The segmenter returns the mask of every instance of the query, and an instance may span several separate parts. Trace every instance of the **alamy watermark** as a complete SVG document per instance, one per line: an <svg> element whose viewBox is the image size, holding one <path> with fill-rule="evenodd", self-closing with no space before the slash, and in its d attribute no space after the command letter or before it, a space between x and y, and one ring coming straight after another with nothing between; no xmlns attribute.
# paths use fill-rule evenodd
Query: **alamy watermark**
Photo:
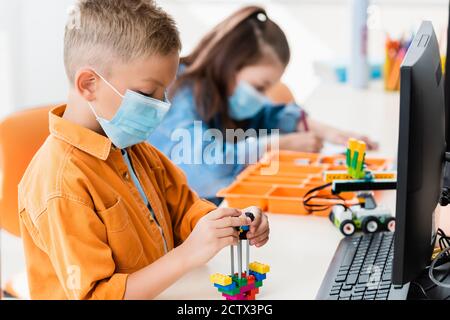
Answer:
<svg viewBox="0 0 450 320"><path fill-rule="evenodd" d="M67 12L68 18L67 16L67 21L66 26L69 30L73 30L74 29L79 30L81 27L81 13L80 9L77 5L73 5L69 7L68 6Z"/></svg>
<svg viewBox="0 0 450 320"><path fill-rule="evenodd" d="M74 296L77 296L81 289L81 270L80 266L76 265L71 265L67 267L66 272L67 277L66 278L66 288L73 293Z"/></svg>
<svg viewBox="0 0 450 320"><path fill-rule="evenodd" d="M180 165L248 165L255 164L269 151L279 151L280 130L276 129L271 130L263 129L249 129L244 131L243 129L229 129L225 130L225 134L221 131L217 129L204 128L202 121L196 121L191 129L178 128L174 130L170 138L175 144L171 152L170 157L175 164ZM273 175L277 173L279 165L277 161L270 161L267 166L261 167L261 174L266 175Z"/></svg>

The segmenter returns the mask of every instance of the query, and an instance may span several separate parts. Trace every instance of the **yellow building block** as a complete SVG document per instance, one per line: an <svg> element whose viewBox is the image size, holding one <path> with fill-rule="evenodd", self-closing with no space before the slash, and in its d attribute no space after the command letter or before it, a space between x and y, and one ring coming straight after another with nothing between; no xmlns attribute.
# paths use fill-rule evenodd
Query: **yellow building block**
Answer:
<svg viewBox="0 0 450 320"><path fill-rule="evenodd" d="M250 263L249 267L251 271L253 271L261 274L265 274L269 272L270 272L270 267L271 266L267 265L257 262L252 262L254 263Z"/></svg>
<svg viewBox="0 0 450 320"><path fill-rule="evenodd" d="M364 159L365 154L366 150L366 143L362 141L357 141L356 151L358 152L358 163L362 162Z"/></svg>
<svg viewBox="0 0 450 320"><path fill-rule="evenodd" d="M227 286L232 284L232 278L229 276L217 273L212 275L211 274L210 279L211 283L217 284L223 286Z"/></svg>
<svg viewBox="0 0 450 320"><path fill-rule="evenodd" d="M354 178L345 171L326 171L324 174L324 178L327 183L330 183L336 180L355 180ZM382 171L378 172L372 172L373 179L382 180L396 179L396 173L394 172Z"/></svg>

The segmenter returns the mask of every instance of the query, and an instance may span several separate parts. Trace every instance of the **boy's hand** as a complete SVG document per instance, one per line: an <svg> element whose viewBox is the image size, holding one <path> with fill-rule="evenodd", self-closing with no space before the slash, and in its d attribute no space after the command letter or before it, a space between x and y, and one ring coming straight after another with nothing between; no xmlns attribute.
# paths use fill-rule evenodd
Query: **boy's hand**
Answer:
<svg viewBox="0 0 450 320"><path fill-rule="evenodd" d="M247 234L247 238L250 242L250 245L253 245L259 248L263 246L268 242L270 230L269 226L268 217L257 207L250 207L242 211L242 213L250 212L254 215L255 219L250 226L250 230Z"/></svg>
<svg viewBox="0 0 450 320"><path fill-rule="evenodd" d="M184 260L189 266L193 268L201 266L205 264L221 250L226 247L232 245L237 245L239 238L239 232L234 228L251 224L250 218L243 216L241 210L226 208L220 208L211 212L207 215L200 219L193 231L183 244L179 247L184 256ZM255 215L255 221L252 223L255 224L257 215ZM259 221L262 219L259 216Z"/></svg>

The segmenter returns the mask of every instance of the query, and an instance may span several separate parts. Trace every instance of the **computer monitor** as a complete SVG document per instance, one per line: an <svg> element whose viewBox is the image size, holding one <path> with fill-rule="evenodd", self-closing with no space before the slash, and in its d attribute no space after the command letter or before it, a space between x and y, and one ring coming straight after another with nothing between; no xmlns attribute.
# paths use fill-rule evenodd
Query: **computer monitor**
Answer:
<svg viewBox="0 0 450 320"><path fill-rule="evenodd" d="M435 211L439 201L441 190L442 173L446 148L445 137L445 125L444 79L441 66L440 53L436 36L431 23L426 21L422 23L410 47L401 67L400 130L399 135L398 162L398 180L396 210L396 227L394 247L393 275L392 280L394 284L400 285L408 283L417 278L430 262L436 236Z"/></svg>
<svg viewBox="0 0 450 320"><path fill-rule="evenodd" d="M450 152L450 1L449 4L449 19L448 23L447 44L447 56L445 68L447 71L445 74L445 80L444 85L445 89L446 117L447 120L446 125L446 134L447 148L447 152Z"/></svg>

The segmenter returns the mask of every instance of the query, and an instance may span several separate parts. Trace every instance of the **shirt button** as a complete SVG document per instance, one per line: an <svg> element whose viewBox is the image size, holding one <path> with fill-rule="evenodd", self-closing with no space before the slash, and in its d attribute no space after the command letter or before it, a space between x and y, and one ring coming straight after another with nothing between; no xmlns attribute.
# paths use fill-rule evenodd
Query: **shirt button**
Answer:
<svg viewBox="0 0 450 320"><path fill-rule="evenodd" d="M123 175L123 177L125 180L129 180L129 173L127 172L126 171Z"/></svg>

